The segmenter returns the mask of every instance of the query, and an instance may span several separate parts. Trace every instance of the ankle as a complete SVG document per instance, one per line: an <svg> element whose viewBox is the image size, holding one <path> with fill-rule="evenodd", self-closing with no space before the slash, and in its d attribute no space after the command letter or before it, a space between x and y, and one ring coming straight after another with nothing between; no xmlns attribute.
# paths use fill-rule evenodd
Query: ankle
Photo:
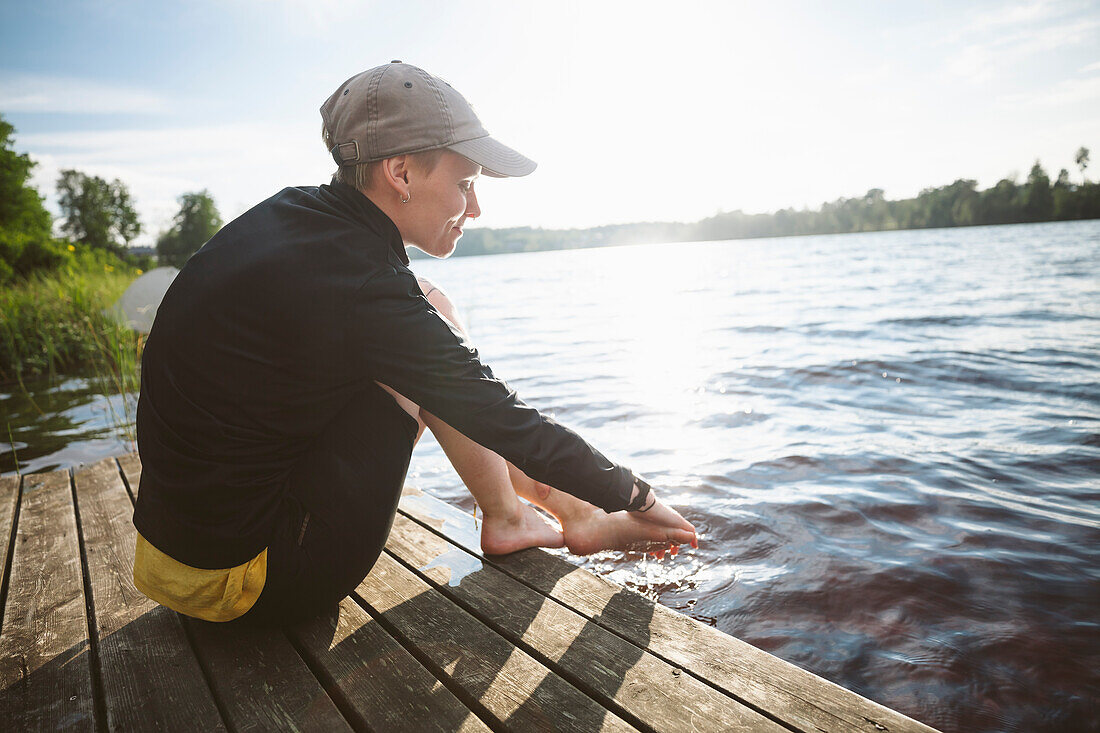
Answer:
<svg viewBox="0 0 1100 733"><path fill-rule="evenodd" d="M491 509L487 507L481 507L483 519L486 523L493 523L503 525L517 525L522 523L524 519L523 506L521 502L513 497L512 501L497 502Z"/></svg>
<svg viewBox="0 0 1100 733"><path fill-rule="evenodd" d="M561 503L561 507L556 507L552 513L557 517L563 528L571 524L580 524L606 514L600 508L569 495L564 495L569 497L570 501Z"/></svg>

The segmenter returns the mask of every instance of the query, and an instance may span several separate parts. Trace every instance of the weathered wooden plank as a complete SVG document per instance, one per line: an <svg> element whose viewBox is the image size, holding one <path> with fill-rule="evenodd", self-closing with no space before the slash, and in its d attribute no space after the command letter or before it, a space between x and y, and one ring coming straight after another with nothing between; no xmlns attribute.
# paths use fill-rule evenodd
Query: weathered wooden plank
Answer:
<svg viewBox="0 0 1100 733"><path fill-rule="evenodd" d="M220 702L228 723L236 731L263 731L280 729L330 731L350 730L349 726L320 684L280 630L251 628L184 618L199 659ZM137 454L128 454L117 459L124 478L136 498L142 465Z"/></svg>
<svg viewBox="0 0 1100 733"><path fill-rule="evenodd" d="M453 603L387 554L383 554L355 593L402 637L406 646L413 645L438 671L442 670L464 694L476 701L490 718L505 729L524 732L540 730L631 731L635 729Z"/></svg>
<svg viewBox="0 0 1100 733"><path fill-rule="evenodd" d="M93 730L95 726L90 650L79 546L68 471L58 471L46 474L34 474L24 477L18 527L5 614L6 622L0 635L0 719L9 730Z"/></svg>
<svg viewBox="0 0 1100 733"><path fill-rule="evenodd" d="M299 730L304 731L351 731L350 727L328 695L281 630L254 628L214 623L185 618L184 622L190 629L197 653L208 673L210 682L222 704L222 709L231 728L236 731Z"/></svg>
<svg viewBox="0 0 1100 733"><path fill-rule="evenodd" d="M133 507L113 458L100 461L75 473L74 478L92 595L107 720L109 729L226 730L177 614L149 600L133 586L132 576L136 531L132 524Z"/></svg>
<svg viewBox="0 0 1100 733"><path fill-rule="evenodd" d="M609 629L774 716L798 730L810 733L841 731L861 731L881 733L883 727L894 732L927 732L935 730L898 712L878 704L733 637L636 595L624 596L622 587L539 550L485 558L481 555L478 531L471 515L415 489L407 489L400 506L403 513L441 532L461 547Z"/></svg>
<svg viewBox="0 0 1100 733"><path fill-rule="evenodd" d="M355 728L382 731L489 731L488 727L395 640L351 598L345 598L330 615L314 618L287 630L291 639Z"/></svg>
<svg viewBox="0 0 1100 733"><path fill-rule="evenodd" d="M700 731L783 731L787 729L639 647L628 642L555 601L535 591L487 564L477 569L470 567L473 556L403 515L396 516L386 549L412 568L417 568L433 586L458 602L518 646L523 647L606 706L611 707L633 723L660 731L682 731L687 727ZM630 591L621 588L620 595L609 602L610 607L629 600Z"/></svg>
<svg viewBox="0 0 1100 733"><path fill-rule="evenodd" d="M4 610L2 604L6 596L2 594L6 587L9 579L6 575L10 545L13 538L12 533L21 480L21 476L15 475L0 477L0 628L2 628Z"/></svg>

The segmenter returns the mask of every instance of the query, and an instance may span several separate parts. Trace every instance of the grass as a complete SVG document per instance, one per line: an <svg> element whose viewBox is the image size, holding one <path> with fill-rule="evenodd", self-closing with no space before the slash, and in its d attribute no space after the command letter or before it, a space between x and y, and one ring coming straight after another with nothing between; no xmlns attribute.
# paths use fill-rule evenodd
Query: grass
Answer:
<svg viewBox="0 0 1100 733"><path fill-rule="evenodd" d="M103 395L122 395L120 405L109 399L112 422L133 441L133 399L126 396L136 394L140 385L139 368L143 337L103 311L113 305L140 271L127 267L98 264L84 269L68 268L34 276L27 280L0 288L0 382L17 382L25 393L24 378L78 374L90 378Z"/></svg>

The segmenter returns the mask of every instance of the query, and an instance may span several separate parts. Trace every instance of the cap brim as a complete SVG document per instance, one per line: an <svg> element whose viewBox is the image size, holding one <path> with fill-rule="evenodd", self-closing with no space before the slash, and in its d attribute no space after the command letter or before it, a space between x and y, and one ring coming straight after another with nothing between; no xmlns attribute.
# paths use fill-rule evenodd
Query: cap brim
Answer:
<svg viewBox="0 0 1100 733"><path fill-rule="evenodd" d="M537 166L535 162L490 137L486 136L456 143L446 146L451 150L480 165L484 175L497 178L525 176L533 172Z"/></svg>

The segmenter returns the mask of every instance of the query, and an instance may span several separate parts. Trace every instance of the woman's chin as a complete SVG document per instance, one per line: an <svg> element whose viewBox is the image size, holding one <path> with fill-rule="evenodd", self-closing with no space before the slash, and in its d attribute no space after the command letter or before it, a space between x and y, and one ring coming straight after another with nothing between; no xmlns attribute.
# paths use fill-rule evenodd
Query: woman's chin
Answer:
<svg viewBox="0 0 1100 733"><path fill-rule="evenodd" d="M428 247L413 244L413 246L431 257L438 259L446 259L452 255L456 247L456 243L451 243Z"/></svg>

